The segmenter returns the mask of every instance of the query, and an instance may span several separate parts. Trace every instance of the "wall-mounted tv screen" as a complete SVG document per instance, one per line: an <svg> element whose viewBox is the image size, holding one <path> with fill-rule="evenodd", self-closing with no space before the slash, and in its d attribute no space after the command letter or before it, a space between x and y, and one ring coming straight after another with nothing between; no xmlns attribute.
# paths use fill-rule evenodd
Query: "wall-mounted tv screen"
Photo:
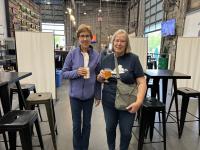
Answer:
<svg viewBox="0 0 200 150"><path fill-rule="evenodd" d="M163 21L161 24L161 33L163 37L175 35L176 21L175 19L169 19L171 20Z"/></svg>

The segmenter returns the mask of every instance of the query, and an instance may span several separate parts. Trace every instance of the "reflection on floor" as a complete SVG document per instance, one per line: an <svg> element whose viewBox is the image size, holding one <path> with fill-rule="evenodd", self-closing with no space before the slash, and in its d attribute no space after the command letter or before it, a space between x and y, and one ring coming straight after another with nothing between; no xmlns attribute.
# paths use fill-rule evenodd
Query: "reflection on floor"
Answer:
<svg viewBox="0 0 200 150"><path fill-rule="evenodd" d="M64 80L62 87L57 88L57 96L59 99L55 104L55 109L58 129L58 133L57 140L58 150L73 150L72 143L72 129L71 112L67 92L67 88L68 82ZM167 150L196 150L200 149L200 141L198 133L198 122L192 122L190 123L186 123L183 132L182 138L178 139L177 133L177 129L176 124L172 123L167 123ZM103 111L101 106L97 107L94 107L93 111L92 120L92 125L89 150L108 150L106 142L105 124L104 119ZM49 131L49 127L47 122L42 122L41 125L43 135L43 139L45 147L45 150L53 150L53 147L50 135L46 135ZM145 144L143 150L163 150L163 143L155 143L153 144ZM198 112L197 106L197 100L191 100L188 110L195 114L199 113ZM129 149L132 150L137 150L137 139L133 135ZM43 106L42 108L42 115L45 121L46 119L47 121L46 112ZM37 137L33 136L33 145L38 145L39 143ZM117 141L116 139L117 150L119 150L119 131L117 131ZM155 131L154 140L160 140L161 138ZM138 136L138 128L133 128L133 131L136 136ZM0 150L4 150L4 144L0 142ZM34 147L34 150L40 150L40 147ZM169 100L171 98L171 94L169 92L168 96ZM20 145L20 141L18 137L18 145ZM0 135L0 139L2 139L2 135ZM159 123L157 126L159 129ZM20 146L18 149L21 150Z"/></svg>

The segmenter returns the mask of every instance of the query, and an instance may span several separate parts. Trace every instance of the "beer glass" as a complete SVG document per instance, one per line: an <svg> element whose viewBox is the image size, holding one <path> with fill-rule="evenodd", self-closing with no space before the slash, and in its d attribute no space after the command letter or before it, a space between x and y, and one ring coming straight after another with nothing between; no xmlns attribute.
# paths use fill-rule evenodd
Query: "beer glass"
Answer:
<svg viewBox="0 0 200 150"><path fill-rule="evenodd" d="M104 75L105 81L103 82L108 82L108 79L112 76L111 69L109 68L105 68L104 71Z"/></svg>

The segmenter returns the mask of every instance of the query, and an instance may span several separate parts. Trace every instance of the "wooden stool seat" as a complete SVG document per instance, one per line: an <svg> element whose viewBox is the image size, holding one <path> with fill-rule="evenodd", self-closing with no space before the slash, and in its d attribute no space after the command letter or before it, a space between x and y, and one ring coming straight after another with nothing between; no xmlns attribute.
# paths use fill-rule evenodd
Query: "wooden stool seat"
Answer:
<svg viewBox="0 0 200 150"><path fill-rule="evenodd" d="M40 102L45 102L50 100L51 98L52 100L52 94L48 92L44 92L46 93L38 93L30 94L28 98L27 97L27 101L34 103L33 102L35 101L37 104L40 100Z"/></svg>

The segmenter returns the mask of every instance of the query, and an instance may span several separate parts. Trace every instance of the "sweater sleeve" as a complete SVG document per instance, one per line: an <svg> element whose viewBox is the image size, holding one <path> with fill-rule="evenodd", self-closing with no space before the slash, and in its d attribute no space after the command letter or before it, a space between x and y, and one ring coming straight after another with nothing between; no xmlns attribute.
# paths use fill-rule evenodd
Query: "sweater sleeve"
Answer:
<svg viewBox="0 0 200 150"><path fill-rule="evenodd" d="M70 51L66 57L62 70L62 77L65 79L74 79L80 77L77 73L77 68L76 70L72 70L73 62L73 58L72 57L73 53L71 52Z"/></svg>
<svg viewBox="0 0 200 150"><path fill-rule="evenodd" d="M98 82L96 78L95 87L95 99L100 100L101 100L102 94L101 96L102 92L100 91L102 91L101 87L101 83L99 81ZM96 76L100 73L101 67L101 60L102 62L101 57L99 54L98 62L97 66L95 70Z"/></svg>

